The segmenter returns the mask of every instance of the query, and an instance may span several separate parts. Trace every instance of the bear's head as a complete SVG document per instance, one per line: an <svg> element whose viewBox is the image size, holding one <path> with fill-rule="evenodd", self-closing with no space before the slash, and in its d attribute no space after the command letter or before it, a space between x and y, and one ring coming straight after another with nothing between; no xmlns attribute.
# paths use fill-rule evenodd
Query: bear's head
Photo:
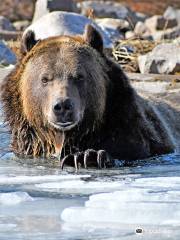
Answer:
<svg viewBox="0 0 180 240"><path fill-rule="evenodd" d="M79 147L84 148L89 147L89 142L93 143L95 134L99 136L99 132L106 131L106 126L114 127L114 122L119 122L120 116L118 112L120 107L122 113L127 107L127 103L133 94L128 81L121 68L103 53L103 42L99 33L89 24L85 29L84 35L78 36L63 36L51 37L43 40L37 41L32 31L28 31L23 37L19 61L15 68L6 78L2 87L1 98L3 105L6 120L9 124L12 135L12 147L14 152L19 155L38 156L49 156L60 150L64 141L75 147ZM98 139L98 142L102 141Z"/></svg>
<svg viewBox="0 0 180 240"><path fill-rule="evenodd" d="M106 92L107 80L105 64L102 56L103 46L103 42L99 33L89 24L86 28L83 36L72 37L68 36L53 37L40 41L36 41L34 37L34 33L30 31L24 37L22 47L25 53L21 68L21 76L19 80L19 92L24 116L32 126L41 127L43 126L53 128L57 130L64 131L72 130L76 126L77 126L86 118L90 118L93 124L102 121L106 102Z"/></svg>

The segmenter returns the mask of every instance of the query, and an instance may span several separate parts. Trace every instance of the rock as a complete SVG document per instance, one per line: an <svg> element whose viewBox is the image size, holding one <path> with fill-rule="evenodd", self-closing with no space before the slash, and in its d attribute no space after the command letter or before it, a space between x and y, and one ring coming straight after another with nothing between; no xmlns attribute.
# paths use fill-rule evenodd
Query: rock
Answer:
<svg viewBox="0 0 180 240"><path fill-rule="evenodd" d="M22 34L22 32L16 31L12 31L0 30L0 39L7 41L13 40L16 41L21 38Z"/></svg>
<svg viewBox="0 0 180 240"><path fill-rule="evenodd" d="M116 41L120 39L124 39L124 34L129 28L129 23L125 20L119 19L107 18L104 18L100 19L96 19L95 21L102 29L102 30L106 32L113 41Z"/></svg>
<svg viewBox="0 0 180 240"><path fill-rule="evenodd" d="M13 23L14 26L17 31L24 31L30 24L31 23L27 20L22 20L24 21L17 21Z"/></svg>
<svg viewBox="0 0 180 240"><path fill-rule="evenodd" d="M144 22L148 17L148 16L144 14L139 12L135 12L135 13L137 20L137 21Z"/></svg>
<svg viewBox="0 0 180 240"><path fill-rule="evenodd" d="M77 4L77 5L83 15L87 15L89 9L93 9L93 13L95 17L100 18L114 18L128 20L129 18L134 25L137 21L135 13L130 9L124 5L119 3L116 3L112 1L105 1L107 2L101 1L83 1Z"/></svg>
<svg viewBox="0 0 180 240"><path fill-rule="evenodd" d="M108 37L107 33L102 30L95 22L88 18L79 14L75 13L64 12L58 11L54 11L54 12L47 14L31 24L25 31L23 35L29 30L33 30L35 33L35 38L38 39L43 39L47 38L51 36L66 35L72 35L83 34L85 26L88 24L92 24L101 34L103 38L104 46L107 48L111 48L113 43L109 36Z"/></svg>
<svg viewBox="0 0 180 240"><path fill-rule="evenodd" d="M176 9L170 6L169 6L164 13L164 18L169 19L176 19L179 25L180 23L180 9Z"/></svg>
<svg viewBox="0 0 180 240"><path fill-rule="evenodd" d="M13 52L1 41L0 42L0 64L3 65L15 64L16 62L16 58Z"/></svg>
<svg viewBox="0 0 180 240"><path fill-rule="evenodd" d="M177 27L169 29L162 31L157 31L152 34L152 36L153 40L157 41L165 39L175 39L179 37L180 37L180 25L177 26Z"/></svg>
<svg viewBox="0 0 180 240"><path fill-rule="evenodd" d="M10 23L9 19L5 18L7 17L0 16L0 30L14 31L15 29L15 28L11 22Z"/></svg>
<svg viewBox="0 0 180 240"><path fill-rule="evenodd" d="M152 33L158 30L163 30L177 26L177 22L176 18L171 19L167 19L162 16L156 15L154 16L149 18L145 20L145 24L146 26Z"/></svg>
<svg viewBox="0 0 180 240"><path fill-rule="evenodd" d="M173 40L172 42L176 44L179 44L180 46L180 35L179 37Z"/></svg>
<svg viewBox="0 0 180 240"><path fill-rule="evenodd" d="M141 73L148 73L167 74L174 74L178 72L180 72L180 45L171 43L165 43L163 44L157 45L153 50L153 51L145 55L141 56L138 57L138 61L139 67Z"/></svg>
<svg viewBox="0 0 180 240"><path fill-rule="evenodd" d="M0 3L0 15L4 16L11 20L12 21L27 20L31 20L32 18L34 7L34 0L1 0Z"/></svg>
<svg viewBox="0 0 180 240"><path fill-rule="evenodd" d="M143 74L147 72L145 72L146 66L146 65L148 54L144 55L142 55L138 56L138 64L140 72L140 73L144 73Z"/></svg>
<svg viewBox="0 0 180 240"><path fill-rule="evenodd" d="M149 30L146 25L142 22L138 21L140 22L137 22L136 27L135 25L134 31L136 34L140 36L148 34L147 35L151 34L150 33Z"/></svg>
<svg viewBox="0 0 180 240"><path fill-rule="evenodd" d="M129 39L134 38L137 36L134 31L127 31L125 34L125 39Z"/></svg>
<svg viewBox="0 0 180 240"><path fill-rule="evenodd" d="M77 12L77 8L75 2L72 0L61 1L57 0L37 0L35 7L35 13L34 11L33 21L35 21L44 15L51 12L56 11L62 11L73 12Z"/></svg>

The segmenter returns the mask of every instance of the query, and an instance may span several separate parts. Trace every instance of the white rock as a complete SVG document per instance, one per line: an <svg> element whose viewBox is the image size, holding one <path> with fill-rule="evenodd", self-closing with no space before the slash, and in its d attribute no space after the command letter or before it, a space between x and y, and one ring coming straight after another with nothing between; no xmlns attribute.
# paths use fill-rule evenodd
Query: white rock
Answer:
<svg viewBox="0 0 180 240"><path fill-rule="evenodd" d="M35 10L34 14L33 21L35 21L40 18L44 15L53 11L64 11L73 12L77 12L77 10L76 3L72 0L61 1L57 0L37 0L35 6Z"/></svg>
<svg viewBox="0 0 180 240"><path fill-rule="evenodd" d="M146 55L138 57L139 68L141 73L148 73L167 74L173 74L180 71L180 48L178 44L175 44L167 43L165 44L161 44L155 47L151 52Z"/></svg>
<svg viewBox="0 0 180 240"><path fill-rule="evenodd" d="M0 41L0 64L4 65L15 64L16 62L16 57L14 53L3 43L5 42Z"/></svg>
<svg viewBox="0 0 180 240"><path fill-rule="evenodd" d="M176 9L170 6L165 10L163 17L164 15L164 18L169 19L174 19L175 18L180 25L180 9Z"/></svg>
<svg viewBox="0 0 180 240"><path fill-rule="evenodd" d="M176 38L180 37L180 25L177 25L179 26L169 29L167 29L163 31L157 31L152 34L152 36L153 40L157 41L165 39L170 39L174 40Z"/></svg>
<svg viewBox="0 0 180 240"><path fill-rule="evenodd" d="M30 24L31 23L27 20L22 20L24 21L19 21L13 22L13 24L16 30L19 31L24 31Z"/></svg>
<svg viewBox="0 0 180 240"><path fill-rule="evenodd" d="M154 16L149 18L145 20L145 24L148 29L153 33L155 31L159 30L163 30L177 26L177 20L175 18L171 19L166 19L162 16L158 15L154 15Z"/></svg>
<svg viewBox="0 0 180 240"><path fill-rule="evenodd" d="M136 35L134 31L127 31L125 34L125 38L128 39L130 39L136 37Z"/></svg>
<svg viewBox="0 0 180 240"><path fill-rule="evenodd" d="M138 21L140 22L136 22L138 23L135 25L134 31L137 35L141 36L146 34L146 35L150 34L149 30L146 25L142 22Z"/></svg>
<svg viewBox="0 0 180 240"><path fill-rule="evenodd" d="M124 37L123 33L129 29L129 23L125 20L119 19L107 18L103 18L101 19L96 19L95 22L101 27L103 31L105 31L110 38L114 41L121 39L125 38Z"/></svg>
<svg viewBox="0 0 180 240"><path fill-rule="evenodd" d="M54 11L56 12L49 13L44 16L36 21L26 29L23 35L29 30L33 30L35 33L35 38L38 39L44 39L52 36L65 35L72 35L83 34L85 26L88 24L92 24L101 34L103 38L105 48L111 48L112 46L112 41L105 31L103 31L95 22L88 18L79 14L59 11Z"/></svg>

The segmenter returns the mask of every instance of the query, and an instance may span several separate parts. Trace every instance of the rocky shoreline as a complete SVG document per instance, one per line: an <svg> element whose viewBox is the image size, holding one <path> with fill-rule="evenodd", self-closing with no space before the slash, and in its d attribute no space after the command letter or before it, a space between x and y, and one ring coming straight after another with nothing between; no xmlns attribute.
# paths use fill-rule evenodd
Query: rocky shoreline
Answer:
<svg viewBox="0 0 180 240"><path fill-rule="evenodd" d="M101 33L104 39L105 46L107 53L119 63L126 72L133 72L145 74L169 74L178 75L180 72L180 8L175 8L169 5L161 15L151 15L136 11L134 6L121 3L114 1L76 1L70 0L66 1L48 0L39 0L35 3L31 1L31 7L29 0L16 0L20 4L14 9L19 17L13 15L13 9L9 10L9 20L7 17L8 10L3 5L0 13L4 13L4 16L0 16L0 66L6 66L10 64L15 64L15 54L12 50L17 49L13 46L18 44L24 30L29 26L30 30L33 26L42 25L45 30L45 24L48 26L43 36L39 27L36 31L37 38L44 38L44 35L52 35L50 27L48 23L51 17L46 17L48 13L52 14L48 16L53 16L54 11L60 11L54 18L59 29L59 34L67 33L74 34L80 34L87 23L93 24ZM22 15L19 9L24 10L26 14ZM13 4L8 0L9 8ZM67 11L62 13L61 11Z"/></svg>

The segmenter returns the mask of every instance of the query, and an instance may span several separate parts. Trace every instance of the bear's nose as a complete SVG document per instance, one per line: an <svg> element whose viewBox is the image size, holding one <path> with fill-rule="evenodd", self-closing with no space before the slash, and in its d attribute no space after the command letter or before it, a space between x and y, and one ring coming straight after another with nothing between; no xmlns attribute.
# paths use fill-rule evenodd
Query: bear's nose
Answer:
<svg viewBox="0 0 180 240"><path fill-rule="evenodd" d="M56 102L53 108L53 110L56 115L63 114L63 115L67 113L72 113L74 108L74 105L71 99L69 98L65 98L67 99L62 99Z"/></svg>

